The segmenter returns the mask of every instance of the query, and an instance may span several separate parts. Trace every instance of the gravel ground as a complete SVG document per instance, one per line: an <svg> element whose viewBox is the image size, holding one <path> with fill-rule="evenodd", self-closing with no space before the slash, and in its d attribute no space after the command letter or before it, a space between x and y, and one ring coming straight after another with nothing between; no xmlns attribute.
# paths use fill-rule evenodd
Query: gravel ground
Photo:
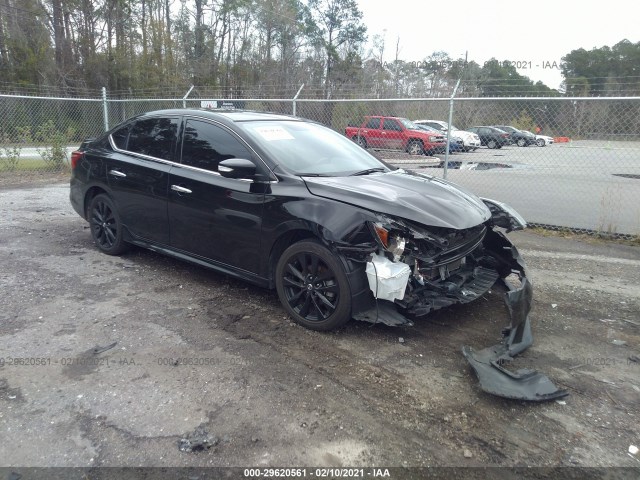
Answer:
<svg viewBox="0 0 640 480"><path fill-rule="evenodd" d="M591 243L524 232L511 235L528 262L535 287L533 318L535 343L511 368L536 367L571 394L562 402L535 404L505 400L483 393L459 349L464 343L480 348L497 342L506 317L501 297L496 291L475 303L439 311L408 329L352 322L337 332L316 333L297 326L284 314L275 293L236 281L219 274L138 248L119 258L100 254L92 243L86 223L73 212L68 201L68 184L57 184L34 188L0 189L0 358L0 433L0 466L192 466L523 466L640 466L640 456L628 454L630 445L640 446L640 248L612 243ZM189 441L205 450L189 452Z"/></svg>

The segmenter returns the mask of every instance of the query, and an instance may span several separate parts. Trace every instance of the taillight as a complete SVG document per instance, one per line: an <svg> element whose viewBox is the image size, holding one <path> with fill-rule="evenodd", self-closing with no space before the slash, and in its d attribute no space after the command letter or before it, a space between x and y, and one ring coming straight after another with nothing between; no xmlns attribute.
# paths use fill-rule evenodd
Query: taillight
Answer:
<svg viewBox="0 0 640 480"><path fill-rule="evenodd" d="M71 166L72 170L75 169L78 163L82 157L83 156L83 152L79 151L75 151L71 153Z"/></svg>

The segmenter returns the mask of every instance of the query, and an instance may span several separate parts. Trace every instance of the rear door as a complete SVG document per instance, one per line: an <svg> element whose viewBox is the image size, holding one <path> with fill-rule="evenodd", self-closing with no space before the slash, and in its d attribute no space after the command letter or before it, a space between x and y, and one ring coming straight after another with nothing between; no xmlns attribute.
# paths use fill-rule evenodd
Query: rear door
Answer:
<svg viewBox="0 0 640 480"><path fill-rule="evenodd" d="M167 208L169 172L176 148L180 117L175 117L151 117L141 118L114 132L111 136L114 153L106 158L105 163L108 181L115 203L124 225L134 237L168 245L169 236Z"/></svg>
<svg viewBox="0 0 640 480"><path fill-rule="evenodd" d="M202 258L235 267L249 272L258 273L264 187L257 188L253 181L225 178L218 173L218 165L220 161L231 158L240 158L257 160L242 140L224 126L202 119L185 117L181 153L181 164L171 170L169 178L169 195L168 212L172 247Z"/></svg>
<svg viewBox="0 0 640 480"><path fill-rule="evenodd" d="M478 129L478 135L480 136L482 145L486 145L491 140L497 141L496 135L494 130L490 128L484 127L482 127Z"/></svg>
<svg viewBox="0 0 640 480"><path fill-rule="evenodd" d="M367 144L371 147L376 148L382 148L383 143L381 119L380 117L372 117L367 120L365 125L362 129L361 135L367 140Z"/></svg>
<svg viewBox="0 0 640 480"><path fill-rule="evenodd" d="M394 149L398 150L404 148L404 140L403 129L396 119L390 118L385 118L383 125L383 146L380 148Z"/></svg>

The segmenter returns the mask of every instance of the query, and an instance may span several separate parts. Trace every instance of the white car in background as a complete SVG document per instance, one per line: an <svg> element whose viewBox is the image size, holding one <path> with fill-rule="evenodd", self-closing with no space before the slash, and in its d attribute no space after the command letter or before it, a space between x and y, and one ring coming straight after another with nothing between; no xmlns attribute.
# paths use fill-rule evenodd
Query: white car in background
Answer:
<svg viewBox="0 0 640 480"><path fill-rule="evenodd" d="M543 147L554 143L554 141L553 137L543 135L535 134L534 133L530 131L525 131L531 135L535 135L536 140L535 144L539 147Z"/></svg>
<svg viewBox="0 0 640 480"><path fill-rule="evenodd" d="M536 139L536 144L537 146L542 147L553 144L555 142L554 141L553 137L546 136L542 135L535 135Z"/></svg>
<svg viewBox="0 0 640 480"><path fill-rule="evenodd" d="M452 125L451 128L451 135L463 139L464 149L467 152L478 149L482 144L478 135L474 133L461 130ZM446 134L449 127L447 122L435 120L415 120L414 123L421 125L426 125L436 129Z"/></svg>

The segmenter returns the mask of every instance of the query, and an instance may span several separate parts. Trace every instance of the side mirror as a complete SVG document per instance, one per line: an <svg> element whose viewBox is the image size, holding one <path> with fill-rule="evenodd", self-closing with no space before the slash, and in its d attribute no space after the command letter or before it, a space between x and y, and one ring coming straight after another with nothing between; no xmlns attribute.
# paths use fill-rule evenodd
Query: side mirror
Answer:
<svg viewBox="0 0 640 480"><path fill-rule="evenodd" d="M224 178L245 179L253 179L256 173L256 165L251 161L247 159L232 158L219 162L218 167L218 171Z"/></svg>

